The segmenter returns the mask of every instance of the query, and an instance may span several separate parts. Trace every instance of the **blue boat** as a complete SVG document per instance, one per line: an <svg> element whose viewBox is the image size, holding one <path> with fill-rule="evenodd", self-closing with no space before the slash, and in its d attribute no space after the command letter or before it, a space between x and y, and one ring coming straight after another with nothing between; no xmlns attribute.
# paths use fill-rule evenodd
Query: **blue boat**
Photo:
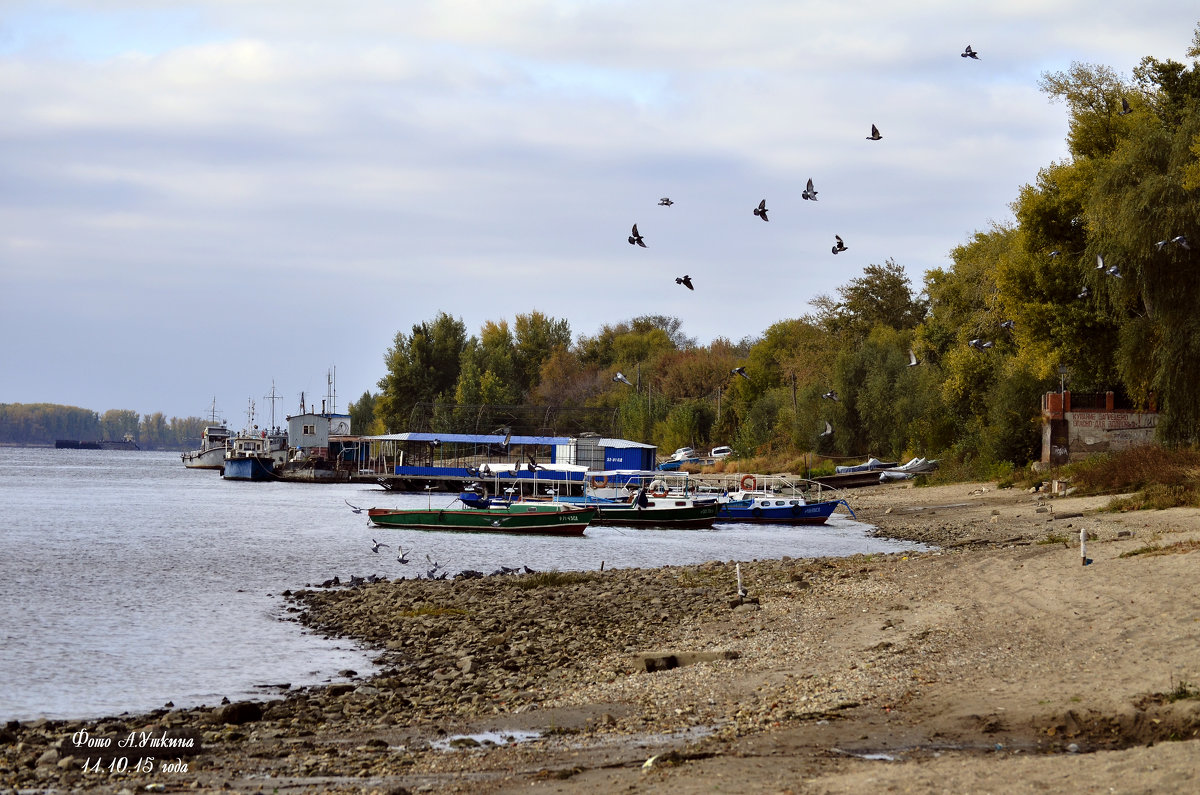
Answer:
<svg viewBox="0 0 1200 795"><path fill-rule="evenodd" d="M738 492L718 499L719 508L716 521L773 524L823 524L839 505L844 505L853 517L853 512L844 499L808 501L801 497L785 497L769 494L749 494Z"/></svg>

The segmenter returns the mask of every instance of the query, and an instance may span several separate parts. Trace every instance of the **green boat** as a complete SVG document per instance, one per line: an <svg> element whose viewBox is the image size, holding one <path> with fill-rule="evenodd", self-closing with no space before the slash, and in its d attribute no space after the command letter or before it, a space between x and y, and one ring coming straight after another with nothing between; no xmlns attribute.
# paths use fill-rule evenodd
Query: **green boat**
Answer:
<svg viewBox="0 0 1200 795"><path fill-rule="evenodd" d="M377 527L425 530L491 532L565 536L580 536L596 514L596 508L569 505L561 503L517 503L492 506L486 509L390 509L372 508L368 510L369 521Z"/></svg>

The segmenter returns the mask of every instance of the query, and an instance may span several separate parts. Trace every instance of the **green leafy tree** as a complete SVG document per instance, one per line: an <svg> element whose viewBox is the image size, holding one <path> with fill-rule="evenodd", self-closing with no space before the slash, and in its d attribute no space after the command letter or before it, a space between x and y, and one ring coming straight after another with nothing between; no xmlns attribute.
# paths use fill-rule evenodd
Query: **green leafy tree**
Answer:
<svg viewBox="0 0 1200 795"><path fill-rule="evenodd" d="M420 403L431 403L440 399L448 401L452 399L460 371L462 354L467 341L464 323L442 312L432 321L413 325L411 334L397 333L393 346L389 348L385 357L387 373L378 383L381 391L375 405L376 415L390 429L406 428L413 409Z"/></svg>

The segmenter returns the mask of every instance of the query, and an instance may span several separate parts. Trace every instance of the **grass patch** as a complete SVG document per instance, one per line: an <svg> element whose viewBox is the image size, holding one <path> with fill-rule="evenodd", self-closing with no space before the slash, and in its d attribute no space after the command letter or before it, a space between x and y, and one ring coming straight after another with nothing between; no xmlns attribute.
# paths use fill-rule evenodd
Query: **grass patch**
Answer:
<svg viewBox="0 0 1200 795"><path fill-rule="evenodd" d="M1114 510L1156 509L1185 506L1200 507L1200 450L1189 448L1170 449L1154 445L1146 445L1115 453L1096 456L1031 476L1037 482L1055 479L1070 480L1076 496L1115 494L1128 494L1132 496L1116 499L1109 507Z"/></svg>
<svg viewBox="0 0 1200 795"><path fill-rule="evenodd" d="M512 587L524 590L531 590L541 588L559 587L593 581L597 579L596 575L586 572L569 572L551 571L547 572L538 572L505 579L505 583Z"/></svg>
<svg viewBox="0 0 1200 795"><path fill-rule="evenodd" d="M1120 554L1119 558L1126 558L1144 555L1186 554L1200 549L1200 541L1192 540L1185 540L1164 546L1160 545L1150 545L1125 552Z"/></svg>
<svg viewBox="0 0 1200 795"><path fill-rule="evenodd" d="M1172 703L1183 700L1196 700L1200 699L1200 690L1186 681L1181 680L1178 684L1174 685L1172 689L1166 693L1162 694L1163 698L1166 703Z"/></svg>
<svg viewBox="0 0 1200 795"><path fill-rule="evenodd" d="M1051 533L1044 538L1040 539L1036 542L1039 545L1064 544L1068 544L1069 540L1067 536L1055 533Z"/></svg>

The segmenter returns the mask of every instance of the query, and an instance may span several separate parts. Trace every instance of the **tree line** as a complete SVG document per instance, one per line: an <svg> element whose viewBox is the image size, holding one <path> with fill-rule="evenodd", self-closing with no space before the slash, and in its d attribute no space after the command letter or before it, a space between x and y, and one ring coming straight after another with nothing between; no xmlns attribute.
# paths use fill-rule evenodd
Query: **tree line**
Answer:
<svg viewBox="0 0 1200 795"><path fill-rule="evenodd" d="M85 441L120 441L128 435L143 449L188 449L198 446L202 431L210 421L196 417L167 419L160 411L142 416L131 410L111 409L102 413L78 407L46 403L28 404L0 404L0 443L37 445L52 444L61 438Z"/></svg>
<svg viewBox="0 0 1200 795"><path fill-rule="evenodd" d="M407 430L494 430L493 423L525 434L551 431L564 410L590 410L610 424L594 430L654 444L663 449L731 444L740 455L770 455L814 451L831 456L944 457L960 461L1025 463L1040 456L1040 398L1063 383L1076 392L1116 391L1132 405L1159 409L1158 438L1171 446L1200 442L1200 274L1200 68L1146 56L1126 81L1105 66L1075 63L1067 71L1043 74L1039 87L1069 113L1068 157L1045 166L1012 202L1015 219L978 232L950 252L952 265L928 271L917 290L894 260L870 265L831 295L818 296L804 317L778 321L758 337L697 345L675 317L643 316L573 339L568 322L536 312L486 323L475 335L445 312L398 333L384 356L386 375L349 408L355 427L379 433ZM1186 55L1200 58L1200 25Z"/></svg>

